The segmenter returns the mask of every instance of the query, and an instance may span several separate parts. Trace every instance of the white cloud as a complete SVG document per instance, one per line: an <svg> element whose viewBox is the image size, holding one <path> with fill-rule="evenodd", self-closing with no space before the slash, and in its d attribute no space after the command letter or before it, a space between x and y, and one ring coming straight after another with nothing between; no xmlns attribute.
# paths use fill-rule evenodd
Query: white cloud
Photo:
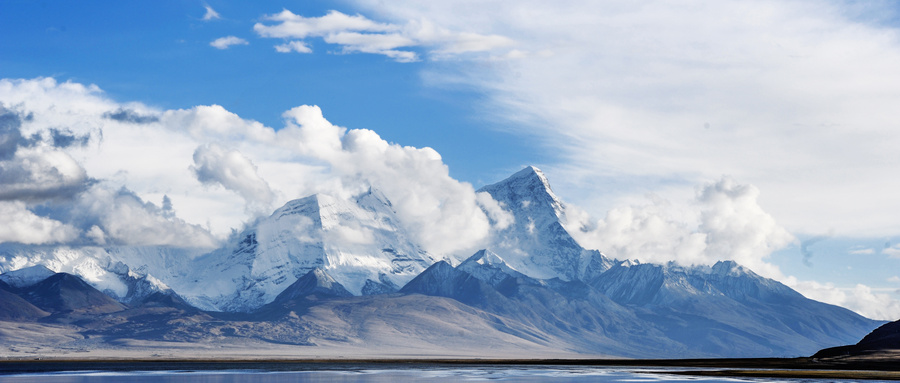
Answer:
<svg viewBox="0 0 900 383"><path fill-rule="evenodd" d="M476 201L482 209L486 212L496 230L501 230L505 229L515 223L515 220L513 215L506 207L501 205L498 201L494 200L488 192L480 192L476 194Z"/></svg>
<svg viewBox="0 0 900 383"><path fill-rule="evenodd" d="M134 193L124 188L116 191L102 185L96 185L80 195L74 206L68 207L76 220L92 224L87 237L95 242L123 245L145 246L162 245L184 247L215 247L219 242L204 229L196 225L189 224L181 219L167 217L158 206L144 201Z"/></svg>
<svg viewBox="0 0 900 383"><path fill-rule="evenodd" d="M283 44L277 45L275 47L276 51L282 53L288 53L292 52L303 53L312 53L312 49L308 45L301 41L290 41Z"/></svg>
<svg viewBox="0 0 900 383"><path fill-rule="evenodd" d="M541 167L557 175L555 187L562 197L600 216L612 208L628 203L632 196L653 192L673 201L686 198L694 185L727 173L764 190L759 202L783 225L793 232L864 236L896 235L900 224L893 212L900 211L900 200L893 195L900 185L898 177L885 177L896 170L896 149L900 144L893 111L900 102L900 34L892 24L881 23L883 15L893 12L886 3L864 3L801 1L762 1L751 4L735 1L690 3L609 1L600 2L480 1L436 2L356 0L366 15L403 25L425 19L441 30L481 31L515 40L518 60L485 65L460 64L449 72L445 65L424 75L433 85L469 85L486 93L485 113L509 122L508 129L537 138L558 161Z"/></svg>
<svg viewBox="0 0 900 383"><path fill-rule="evenodd" d="M70 225L51 219L39 216L28 210L24 202L16 201L0 201L0 243L7 242L16 242L26 244L42 244L63 243L74 240L78 235L78 230Z"/></svg>
<svg viewBox="0 0 900 383"><path fill-rule="evenodd" d="M347 15L337 11L331 11L320 17L303 17L285 9L277 14L265 16L265 20L274 24L256 23L253 28L259 36L269 38L296 39L274 47L279 52L289 52L310 53L312 49L302 39L321 37L326 43L339 45L344 53L362 53L381 54L400 62L410 62L420 60L418 55L412 48L421 48L430 53L432 58L437 59L477 52L484 52L507 48L513 45L513 40L499 35L486 35L470 32L456 32L442 28L424 19L410 21L404 24L379 23L360 15Z"/></svg>
<svg viewBox="0 0 900 383"><path fill-rule="evenodd" d="M850 254L859 255L867 255L874 254L875 250L871 248L866 248L864 249L859 249L850 251Z"/></svg>
<svg viewBox="0 0 900 383"><path fill-rule="evenodd" d="M900 244L891 247L887 247L882 250L881 252L893 258L900 258Z"/></svg>
<svg viewBox="0 0 900 383"><path fill-rule="evenodd" d="M375 187L388 197L408 230L428 251L442 255L471 250L488 237L494 225L508 225L510 219L493 199L477 195L471 185L452 179L439 154L430 148L418 148L389 143L370 130L349 129L331 124L316 106L299 106L284 113L285 127L277 131L258 122L245 120L216 104L176 110L157 110L138 103L118 103L105 98L97 87L44 79L28 80L0 80L0 103L16 106L14 113L33 116L21 126L21 135L28 136L62 126L71 130L73 137L91 133L103 139L91 140L89 145L74 145L54 149L81 169L86 179L93 180L67 201L57 201L46 206L53 211L63 212L82 233L76 242L139 245L212 246L248 221L290 200L319 192L347 198ZM366 235L357 235L355 240L364 241ZM223 187L202 187L203 183Z"/></svg>
<svg viewBox="0 0 900 383"><path fill-rule="evenodd" d="M706 252L709 257L716 259L733 259L765 275L774 275L765 268L774 268L764 261L772 252L786 246L796 239L773 219L758 203L759 191L755 186L738 184L732 179L727 177L714 184L707 185L698 196L697 201L705 207L701 213L700 231L706 234Z"/></svg>
<svg viewBox="0 0 900 383"><path fill-rule="evenodd" d="M266 16L265 20L276 22L273 26L260 23L254 24L254 29L261 37L284 38L303 38L320 36L345 31L385 32L399 29L395 26L375 22L360 15L350 16L337 11L330 11L325 16L308 18L295 14L285 8L281 13Z"/></svg>
<svg viewBox="0 0 900 383"><path fill-rule="evenodd" d="M889 294L876 292L869 286L858 284L851 288L839 288L831 283L822 283L811 281L799 281L793 277L789 277L784 280L785 284L801 293L806 297L823 302L845 307L862 315L873 319L894 321L900 318L900 301Z"/></svg>
<svg viewBox="0 0 900 383"><path fill-rule="evenodd" d="M698 190L693 202L688 204L692 209L680 210L668 201L653 197L650 204L622 207L611 209L603 220L595 222L584 212L573 206L567 208L568 226L576 239L585 247L598 249L610 256L619 259L638 259L642 261L662 263L673 260L684 265L701 264L712 264L720 260L731 259L754 270L764 276L778 278L781 274L777 267L766 261L771 253L792 243L795 239L758 205L759 190L752 185L740 184L726 176L716 182L708 184Z"/></svg>
<svg viewBox="0 0 900 383"><path fill-rule="evenodd" d="M70 155L62 151L43 147L37 148L20 148L10 161L0 161L0 200L20 200L39 201L56 198L66 198L78 193L86 187L89 182L86 172Z"/></svg>
<svg viewBox="0 0 900 383"><path fill-rule="evenodd" d="M437 254L471 251L490 234L491 224L481 207L489 203L480 201L471 185L457 181L449 176L449 171L438 153L430 148L417 148L389 143L372 131L363 129L347 129L333 125L325 120L319 107L301 106L286 112L287 127L278 132L284 142L289 142L306 155L327 163L333 176L339 176L342 187L341 195L361 192L370 186L378 188L392 201L400 220L425 248Z"/></svg>
<svg viewBox="0 0 900 383"><path fill-rule="evenodd" d="M208 5L204 5L205 11L206 11L202 19L205 21L213 20L217 19L221 19L221 17L219 13L215 11L212 7Z"/></svg>
<svg viewBox="0 0 900 383"><path fill-rule="evenodd" d="M190 167L200 182L206 184L220 185L241 195L246 202L248 210L260 213L266 213L271 209L274 195L269 186L257 173L257 167L245 156L236 150L229 150L216 144L206 144L198 147L193 154L194 165Z"/></svg>
<svg viewBox="0 0 900 383"><path fill-rule="evenodd" d="M235 36L225 36L227 37L222 37L210 42L210 46L223 50L235 45L247 45L250 43L246 40Z"/></svg>

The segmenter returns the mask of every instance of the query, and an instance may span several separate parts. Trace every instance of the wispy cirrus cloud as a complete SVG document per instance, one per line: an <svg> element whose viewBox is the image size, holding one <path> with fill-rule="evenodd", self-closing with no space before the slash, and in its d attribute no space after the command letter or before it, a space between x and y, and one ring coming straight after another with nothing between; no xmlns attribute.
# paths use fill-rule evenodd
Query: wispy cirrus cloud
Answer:
<svg viewBox="0 0 900 383"><path fill-rule="evenodd" d="M535 138L556 160L541 167L561 180L555 187L563 197L599 215L651 192L675 202L689 200L695 186L726 174L761 188L760 202L787 229L808 234L861 235L896 235L900 227L893 211L900 211L900 201L893 193L900 185L897 177L884 177L895 171L900 140L893 111L900 100L900 30L883 19L897 11L887 3L795 1L764 1L751 4L735 1L689 3L608 1L596 2L487 1L433 2L356 0L366 15L405 25L427 20L441 30L487 31L515 40L520 58L488 65L459 65L448 71L448 65L425 70L423 77L434 86L470 86L485 93L484 114L503 122L510 132Z"/></svg>
<svg viewBox="0 0 900 383"><path fill-rule="evenodd" d="M349 15L336 11L331 11L321 17L304 17L286 9L281 12L263 17L269 23L256 23L253 30L261 37L286 39L285 43L276 45L276 51L285 52L312 53L307 41L311 38L322 38L325 43L339 46L342 53L366 53L383 55L400 62L412 62L422 59L417 51L422 51L432 58L440 58L470 53L494 51L511 47L515 43L512 39L498 35L487 35L470 32L457 32L442 28L424 19L409 21L403 24L383 23L374 21L361 15Z"/></svg>

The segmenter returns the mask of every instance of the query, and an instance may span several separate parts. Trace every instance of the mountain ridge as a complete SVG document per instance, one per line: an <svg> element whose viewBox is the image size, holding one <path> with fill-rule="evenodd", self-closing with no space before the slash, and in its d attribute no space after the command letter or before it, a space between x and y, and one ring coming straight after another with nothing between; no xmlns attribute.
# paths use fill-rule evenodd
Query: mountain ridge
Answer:
<svg viewBox="0 0 900 383"><path fill-rule="evenodd" d="M598 250L585 249L566 231L566 207L553 192L544 173L530 166L505 179L478 190L492 196L514 219L510 225L496 231L484 248L467 256L432 256L411 239L388 199L374 188L347 198L318 194L293 200L238 232L226 246L210 251L164 248L78 248L0 244L0 299L21 311L18 321L46 321L39 306L32 310L21 290L2 281L34 281L49 272L79 270L90 283L67 280L68 286L84 295L105 294L116 306L99 301L77 313L55 308L45 312L87 334L122 338L136 334L147 339L188 342L214 342L226 339L250 339L296 345L336 344L353 345L385 337L352 326L373 326L397 334L394 344L413 344L423 339L440 349L434 334L462 331L456 344L479 344L474 334L531 350L561 350L632 357L796 356L857 339L880 324L842 308L812 301L776 281L762 277L733 261L722 261L710 266L686 266L611 260ZM449 323L448 318L471 321L472 326Z"/></svg>

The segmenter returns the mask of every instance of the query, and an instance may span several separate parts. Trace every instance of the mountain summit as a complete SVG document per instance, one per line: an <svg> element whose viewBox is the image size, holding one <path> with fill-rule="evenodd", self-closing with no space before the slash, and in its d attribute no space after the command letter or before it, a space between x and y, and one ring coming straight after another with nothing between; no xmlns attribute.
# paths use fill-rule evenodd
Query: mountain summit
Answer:
<svg viewBox="0 0 900 383"><path fill-rule="evenodd" d="M215 307L229 311L249 311L270 302L280 293L299 278L317 268L325 271L354 295L395 290L413 278L436 260L412 241L398 219L390 201L377 190L370 190L350 199L343 199L323 194L318 194L289 202L241 233L238 240L228 247L220 249L196 260L206 272L191 294L199 300L204 296L212 297ZM218 296L212 295L215 291L221 292Z"/></svg>
<svg viewBox="0 0 900 383"><path fill-rule="evenodd" d="M495 245L490 249L498 254L514 268L527 275L538 278L551 278L556 277L568 281L583 278L585 273L594 273L603 272L612 263L597 251L588 251L578 244L565 228L565 206L553 192L545 175L537 167L529 166L502 181L482 187L479 191L488 193L514 216L515 223L497 234Z"/></svg>

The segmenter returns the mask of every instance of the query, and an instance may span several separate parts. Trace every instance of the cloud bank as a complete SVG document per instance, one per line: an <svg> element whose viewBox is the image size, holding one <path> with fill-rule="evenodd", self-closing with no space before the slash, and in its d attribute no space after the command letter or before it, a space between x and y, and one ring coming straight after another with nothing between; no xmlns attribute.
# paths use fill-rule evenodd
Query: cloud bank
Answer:
<svg viewBox="0 0 900 383"><path fill-rule="evenodd" d="M319 192L345 198L376 188L389 198L406 228L430 251L440 255L471 251L487 238L496 225L509 225L495 200L476 194L472 185L452 179L439 154L431 148L418 148L389 143L370 130L349 129L331 124L317 106L300 106L284 112L285 126L277 130L240 117L217 105L175 110L157 110L139 103L122 103L107 99L98 87L44 78L29 80L0 80L0 167L0 207L5 213L0 218L8 228L0 233L1 242L214 247L245 223L291 200Z"/></svg>

